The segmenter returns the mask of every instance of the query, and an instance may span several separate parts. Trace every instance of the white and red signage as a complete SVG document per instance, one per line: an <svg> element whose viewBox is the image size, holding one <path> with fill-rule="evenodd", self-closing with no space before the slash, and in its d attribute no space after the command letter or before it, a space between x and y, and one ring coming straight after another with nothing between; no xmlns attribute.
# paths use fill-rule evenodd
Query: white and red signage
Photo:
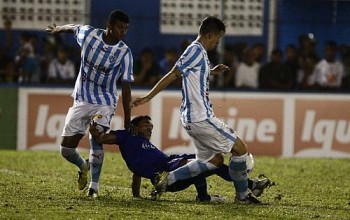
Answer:
<svg viewBox="0 0 350 220"><path fill-rule="evenodd" d="M350 157L350 112L350 96L344 95L300 94L249 93L235 92L212 92L211 97L216 115L237 132L240 137L247 143L250 152L256 155L297 157ZM43 89L21 88L19 94L18 140L17 149L46 150L56 150L60 148L61 134L66 114L73 101L70 95L71 90L63 89ZM166 153L193 153L195 149L190 138L182 127L179 118L179 107L181 103L181 91L163 91L152 100L144 105L132 109L132 115L151 115L154 127L151 141ZM119 129L123 127L123 110L121 101L112 122L112 129ZM80 145L81 149L89 149L88 138L84 137ZM148 91L133 91L133 98L139 97ZM106 146L106 150L118 150L117 146Z"/></svg>

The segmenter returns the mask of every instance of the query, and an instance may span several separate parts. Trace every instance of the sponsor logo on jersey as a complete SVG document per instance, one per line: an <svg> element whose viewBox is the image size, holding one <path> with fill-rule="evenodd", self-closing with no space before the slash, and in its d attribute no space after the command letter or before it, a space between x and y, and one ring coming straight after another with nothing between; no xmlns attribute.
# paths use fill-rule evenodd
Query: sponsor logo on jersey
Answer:
<svg viewBox="0 0 350 220"><path fill-rule="evenodd" d="M114 53L112 56L112 53L109 57L109 60L111 63L116 61L117 57Z"/></svg>
<svg viewBox="0 0 350 220"><path fill-rule="evenodd" d="M155 149L155 146L153 145L149 142L143 142L142 144L142 148L147 149Z"/></svg>

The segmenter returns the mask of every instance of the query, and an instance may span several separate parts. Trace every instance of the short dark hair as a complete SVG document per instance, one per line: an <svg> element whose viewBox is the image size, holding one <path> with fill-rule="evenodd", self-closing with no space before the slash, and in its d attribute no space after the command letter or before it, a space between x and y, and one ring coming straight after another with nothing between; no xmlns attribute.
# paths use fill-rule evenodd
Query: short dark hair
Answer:
<svg viewBox="0 0 350 220"><path fill-rule="evenodd" d="M135 126L137 126L141 121L147 119L145 120L150 120L151 122L151 117L147 115L139 115L141 116L137 116L131 120L131 124Z"/></svg>
<svg viewBox="0 0 350 220"><path fill-rule="evenodd" d="M141 54L152 54L153 56L153 51L150 47L146 47L142 49Z"/></svg>
<svg viewBox="0 0 350 220"><path fill-rule="evenodd" d="M109 14L107 23L112 25L116 23L118 21L120 21L128 24L129 22L129 18L127 14L120 10L116 9L117 10L114 10Z"/></svg>
<svg viewBox="0 0 350 220"><path fill-rule="evenodd" d="M274 56L279 56L283 57L283 52L280 48L276 48L272 50L271 54Z"/></svg>
<svg viewBox="0 0 350 220"><path fill-rule="evenodd" d="M225 24L219 19L215 17L211 16L207 16L202 22L200 26L199 33L202 35L209 33L217 33L222 31L225 32L226 30Z"/></svg>
<svg viewBox="0 0 350 220"><path fill-rule="evenodd" d="M337 48L335 47L337 47L337 43L335 41L329 40L327 41L326 41L325 45L329 47Z"/></svg>
<svg viewBox="0 0 350 220"><path fill-rule="evenodd" d="M298 48L297 49L296 45L292 44L288 44L286 47L286 49L290 49L297 50Z"/></svg>

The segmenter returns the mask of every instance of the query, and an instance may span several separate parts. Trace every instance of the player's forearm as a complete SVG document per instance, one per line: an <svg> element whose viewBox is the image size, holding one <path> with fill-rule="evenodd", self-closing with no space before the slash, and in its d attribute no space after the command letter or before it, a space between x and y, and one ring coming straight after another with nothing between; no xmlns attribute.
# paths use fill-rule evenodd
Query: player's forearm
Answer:
<svg viewBox="0 0 350 220"><path fill-rule="evenodd" d="M94 130L90 129L90 133L93 138L97 143L102 144L103 144L101 140L100 141L100 137L102 134L96 130Z"/></svg>
<svg viewBox="0 0 350 220"><path fill-rule="evenodd" d="M140 197L140 191L141 181L141 177L135 174L133 174L132 177L132 183L131 185L133 197Z"/></svg>
<svg viewBox="0 0 350 220"><path fill-rule="evenodd" d="M131 88L130 83L123 83L122 86L122 98L124 113L124 126L126 129L128 125L129 126L131 118L131 110L130 106L131 98Z"/></svg>
<svg viewBox="0 0 350 220"><path fill-rule="evenodd" d="M165 89L168 85L178 77L179 73L179 71L175 68L173 68L170 72L163 77L151 90L147 95L147 96L149 100L151 99L161 91Z"/></svg>
<svg viewBox="0 0 350 220"><path fill-rule="evenodd" d="M65 24L67 25L62 25L56 26L54 30L51 32L56 33L62 33L60 32L68 33L72 33L76 30L79 25L73 24Z"/></svg>
<svg viewBox="0 0 350 220"><path fill-rule="evenodd" d="M98 143L103 144L115 144L116 142L116 131L111 130L109 133L102 133L96 141L98 141Z"/></svg>

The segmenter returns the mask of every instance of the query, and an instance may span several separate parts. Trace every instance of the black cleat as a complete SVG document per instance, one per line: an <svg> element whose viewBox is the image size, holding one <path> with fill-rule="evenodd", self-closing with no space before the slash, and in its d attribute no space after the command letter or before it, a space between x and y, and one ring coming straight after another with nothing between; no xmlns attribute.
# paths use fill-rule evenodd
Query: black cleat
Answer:
<svg viewBox="0 0 350 220"><path fill-rule="evenodd" d="M88 197L97 198L98 198L98 191L92 188L89 188L87 194Z"/></svg>
<svg viewBox="0 0 350 220"><path fill-rule="evenodd" d="M261 196L263 192L266 188L271 186L271 182L269 178L265 177L263 178L255 178L251 181L253 181L253 183L251 191L254 196L257 197Z"/></svg>
<svg viewBox="0 0 350 220"><path fill-rule="evenodd" d="M261 201L260 201L256 198L250 193L243 199L238 199L236 196L235 201L235 202L239 204L246 204L244 205L251 204L261 204Z"/></svg>

